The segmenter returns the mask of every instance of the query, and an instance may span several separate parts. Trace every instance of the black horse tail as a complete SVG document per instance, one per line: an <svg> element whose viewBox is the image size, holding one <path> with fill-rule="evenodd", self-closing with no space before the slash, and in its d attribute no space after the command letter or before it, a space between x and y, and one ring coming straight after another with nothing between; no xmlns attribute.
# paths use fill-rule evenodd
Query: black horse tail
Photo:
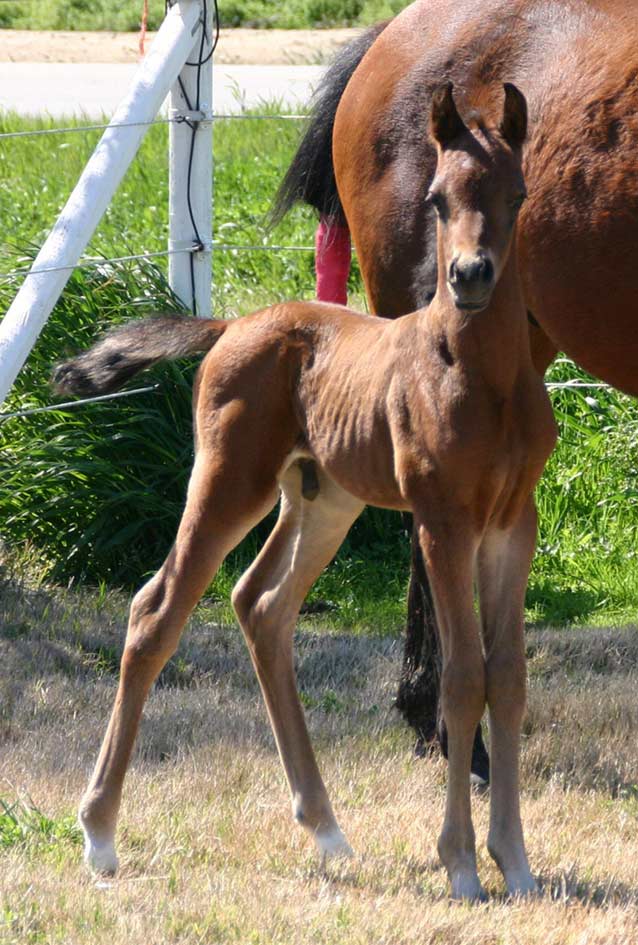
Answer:
<svg viewBox="0 0 638 945"><path fill-rule="evenodd" d="M270 217L270 225L276 225L297 202L306 203L338 223L346 224L335 181L332 154L332 138L334 121L338 105L346 87L355 70L372 44L391 21L387 20L368 28L352 42L340 50L315 91L308 123L303 137L276 195Z"/></svg>
<svg viewBox="0 0 638 945"><path fill-rule="evenodd" d="M161 361L206 352L216 343L228 326L228 322L214 319L167 315L139 319L111 329L91 348L55 367L51 379L56 393L77 396L89 396L107 394L118 390L135 375Z"/></svg>

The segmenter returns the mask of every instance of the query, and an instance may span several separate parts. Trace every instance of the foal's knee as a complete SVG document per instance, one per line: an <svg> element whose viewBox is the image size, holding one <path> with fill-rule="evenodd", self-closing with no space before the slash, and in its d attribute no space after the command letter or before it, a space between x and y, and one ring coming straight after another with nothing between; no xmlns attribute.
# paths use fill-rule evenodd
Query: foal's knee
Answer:
<svg viewBox="0 0 638 945"><path fill-rule="evenodd" d="M123 672L134 667L138 672L143 666L160 667L176 652L179 639L179 626L169 607L165 582L159 573L135 595L131 605L127 637L122 660Z"/></svg>
<svg viewBox="0 0 638 945"><path fill-rule="evenodd" d="M465 726L471 724L474 728L483 714L486 700L486 689L485 666L482 658L478 657L474 659L456 660L444 666L441 681L441 706L444 718L449 730L457 722Z"/></svg>
<svg viewBox="0 0 638 945"><path fill-rule="evenodd" d="M242 577L233 590L231 597L231 601L241 627L251 647L260 649L271 634L276 625L277 604L276 591L264 590L249 574Z"/></svg>
<svg viewBox="0 0 638 945"><path fill-rule="evenodd" d="M526 663L523 655L509 653L505 654L495 653L488 658L486 666L487 690L487 699L491 713L504 715L511 720L516 720L523 713L526 701Z"/></svg>

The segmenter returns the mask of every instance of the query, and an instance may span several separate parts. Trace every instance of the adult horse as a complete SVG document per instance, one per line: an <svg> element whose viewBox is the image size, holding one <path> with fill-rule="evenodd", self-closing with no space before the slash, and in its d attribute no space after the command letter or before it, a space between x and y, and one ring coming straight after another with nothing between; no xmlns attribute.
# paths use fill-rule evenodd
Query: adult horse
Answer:
<svg viewBox="0 0 638 945"><path fill-rule="evenodd" d="M505 78L517 83L528 100L532 130L523 162L530 195L519 220L518 250L535 365L543 373L559 349L597 377L628 393L638 394L638 6L624 0L456 0L418 0L395 18L367 31L338 57L318 92L309 126L280 190L274 217L281 216L297 199L314 205L323 217L318 235L318 285L320 297L344 300L349 228L355 245L372 312L395 318L426 303L437 284L434 210L426 201L436 157L425 130L432 91L443 80L452 80L462 106L482 108ZM433 739L437 727L438 645L427 579L415 542L409 602L408 630L398 705L423 742ZM478 729L472 770L485 777L487 758ZM445 752L445 730L438 729Z"/></svg>

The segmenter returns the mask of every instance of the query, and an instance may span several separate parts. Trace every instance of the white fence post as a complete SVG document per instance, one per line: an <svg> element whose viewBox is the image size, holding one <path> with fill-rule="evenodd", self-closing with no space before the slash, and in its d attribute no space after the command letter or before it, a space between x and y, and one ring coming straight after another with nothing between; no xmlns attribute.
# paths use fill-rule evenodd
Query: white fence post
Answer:
<svg viewBox="0 0 638 945"><path fill-rule="evenodd" d="M212 206L213 192L212 113L213 69L212 59L213 25L212 0L203 4L202 15L205 19L203 43L200 34L178 79L170 93L170 118L185 121L171 123L169 135L169 282L174 292L193 313L201 317L210 317L212 312L211 292L212 286ZM197 245L198 251L187 254L178 251Z"/></svg>
<svg viewBox="0 0 638 945"><path fill-rule="evenodd" d="M193 47L194 40L201 30L202 0L179 0L170 9L147 55L137 71L128 95L121 103L101 139L12 304L0 324L0 404L4 400L79 259L140 145L148 126L157 113Z"/></svg>

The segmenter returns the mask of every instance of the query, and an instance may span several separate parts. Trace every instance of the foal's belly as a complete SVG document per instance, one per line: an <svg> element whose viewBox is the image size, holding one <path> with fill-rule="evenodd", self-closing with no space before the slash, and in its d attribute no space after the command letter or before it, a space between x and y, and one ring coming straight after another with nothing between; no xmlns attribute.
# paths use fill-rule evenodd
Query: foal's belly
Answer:
<svg viewBox="0 0 638 945"><path fill-rule="evenodd" d="M409 503L402 494L396 473L397 456L387 425L375 425L371 417L363 430L357 430L357 423L346 424L345 429L338 429L327 435L316 439L310 445L311 451L328 476L342 488L365 504L385 508L403 510L409 508Z"/></svg>
<svg viewBox="0 0 638 945"><path fill-rule="evenodd" d="M395 479L389 477L383 482L370 474L370 468L361 468L348 464L342 464L338 462L321 463L326 473L342 488L365 504L377 507L402 511L410 509L410 503L402 494Z"/></svg>

